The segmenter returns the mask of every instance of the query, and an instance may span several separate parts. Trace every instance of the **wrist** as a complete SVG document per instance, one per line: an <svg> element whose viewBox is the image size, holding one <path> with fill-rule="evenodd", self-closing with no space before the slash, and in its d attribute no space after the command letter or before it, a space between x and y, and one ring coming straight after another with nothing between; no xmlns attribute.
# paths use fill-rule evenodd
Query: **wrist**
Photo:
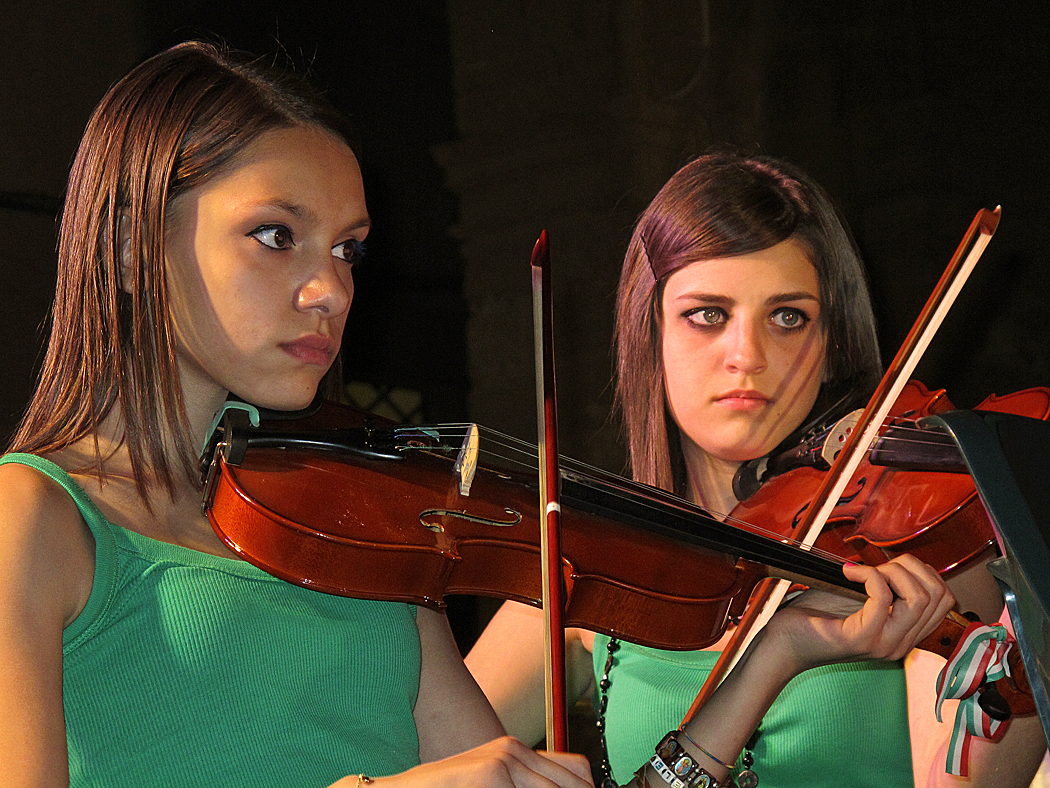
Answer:
<svg viewBox="0 0 1050 788"><path fill-rule="evenodd" d="M768 625L757 633L740 659L734 671L741 675L748 674L751 687L763 689L770 697L770 702L778 696L783 689L792 679L806 670L817 665L807 663L798 652L797 644L790 632L786 632L776 625L776 615Z"/></svg>
<svg viewBox="0 0 1050 788"><path fill-rule="evenodd" d="M702 763L695 753L699 750L704 752L694 744L693 750L689 750L683 740L682 731L671 731L659 743L652 758L635 773L634 783L644 788L661 788L666 785L672 788L727 788L731 783L725 763L714 767L714 773ZM709 755L700 755L713 763L719 760Z"/></svg>
<svg viewBox="0 0 1050 788"><path fill-rule="evenodd" d="M717 779L721 781L731 773L735 766L735 759L726 760L713 753L695 740L683 726L679 731L679 742L684 749L689 754L703 766Z"/></svg>

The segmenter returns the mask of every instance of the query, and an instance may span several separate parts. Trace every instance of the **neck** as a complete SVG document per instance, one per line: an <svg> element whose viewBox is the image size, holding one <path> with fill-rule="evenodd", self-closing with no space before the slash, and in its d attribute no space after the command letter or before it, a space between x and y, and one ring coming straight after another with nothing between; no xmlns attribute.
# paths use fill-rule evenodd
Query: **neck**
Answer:
<svg viewBox="0 0 1050 788"><path fill-rule="evenodd" d="M200 509L201 491L197 482L176 471L174 490L170 490L150 474L145 481L144 496L136 484L131 464L130 453L123 441L123 429L118 425L119 417L108 417L95 432L48 457L73 474L107 519L116 525L154 539L225 557L233 556L216 536ZM96 471L95 444L96 438L102 463L102 476Z"/></svg>
<svg viewBox="0 0 1050 788"><path fill-rule="evenodd" d="M184 475L179 464L175 464L175 487L171 491L147 470L144 491L140 491L135 482L130 453L124 439L125 427L118 408L114 408L94 431L71 445L50 454L50 458L75 476L109 520L122 527L156 539L227 557L232 555L218 540L200 509L200 487L197 481ZM217 389L206 398L184 391L191 445L196 450L202 444L215 412L225 397L225 392ZM174 457L174 441L163 422L165 452ZM96 458L96 445L101 465L100 475Z"/></svg>
<svg viewBox="0 0 1050 788"><path fill-rule="evenodd" d="M725 518L735 507L738 502L733 491L733 479L741 463L733 461L726 461L713 457L694 444L686 443L683 447L687 476L687 494L690 501L702 507L715 516Z"/></svg>
<svg viewBox="0 0 1050 788"><path fill-rule="evenodd" d="M180 376L183 382L183 399L188 419L189 438L195 450L200 450L208 437L208 431L216 414L228 397L229 392L211 381L199 381L197 376L186 370L180 360Z"/></svg>

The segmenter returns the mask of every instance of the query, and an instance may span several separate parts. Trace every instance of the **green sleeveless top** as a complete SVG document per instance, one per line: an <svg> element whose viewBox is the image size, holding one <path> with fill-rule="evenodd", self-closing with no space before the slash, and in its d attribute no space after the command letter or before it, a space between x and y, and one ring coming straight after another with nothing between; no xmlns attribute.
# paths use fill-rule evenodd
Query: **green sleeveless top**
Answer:
<svg viewBox="0 0 1050 788"><path fill-rule="evenodd" d="M821 667L804 672L791 681L766 713L753 751L754 769L762 788L912 788L913 781L905 679L901 663L863 662ZM636 769L651 758L656 744L665 733L678 727L719 655L714 651L677 652L663 651L620 642L610 674L605 729L610 764L616 783L625 784ZM599 680L604 672L609 637L596 636L592 661Z"/></svg>
<svg viewBox="0 0 1050 788"><path fill-rule="evenodd" d="M311 591L274 578L242 560L218 557L144 537L109 523L75 481L54 463L31 455L13 454L0 459L33 466L69 491L95 538L96 566L91 595L83 612L63 633L63 692L72 788L144 788L199 788L206 785L285 788L321 788L349 774L386 775L418 765L418 741L413 715L420 673L420 646L414 608L404 604L348 599Z"/></svg>

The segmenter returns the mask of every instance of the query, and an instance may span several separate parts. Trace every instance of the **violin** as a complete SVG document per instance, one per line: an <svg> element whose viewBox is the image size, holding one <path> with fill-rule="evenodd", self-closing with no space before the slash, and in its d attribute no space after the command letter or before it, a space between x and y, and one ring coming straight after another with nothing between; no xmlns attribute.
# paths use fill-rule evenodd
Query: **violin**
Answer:
<svg viewBox="0 0 1050 788"><path fill-rule="evenodd" d="M910 380L890 410L890 420L853 475L815 545L850 562L877 565L907 551L944 574L966 565L995 543L995 534L956 444L943 431L924 427L923 417L955 409L943 390L931 392L920 381ZM791 534L801 520L838 449L851 430L857 414L851 414L832 425L806 436L798 445L768 459L743 465L733 484L740 501L731 514L743 528L754 522L776 533ZM987 398L974 409L1047 420L1050 415L1050 389L1042 387Z"/></svg>
<svg viewBox="0 0 1050 788"><path fill-rule="evenodd" d="M492 436L507 447L479 462L480 431L472 425L444 428L397 428L335 403L325 403L307 419L265 422L253 430L243 409L227 410L212 439L206 471L204 509L218 535L234 552L268 572L293 583L339 595L416 603L442 610L447 594L484 595L540 606L539 506L535 447L514 446L506 436ZM562 458L563 575L566 625L582 627L661 649L699 649L719 640L729 617L745 605L751 586L772 569L810 585L864 591L841 576L841 562L723 522L690 503L665 492ZM516 465L511 450L517 448L528 459Z"/></svg>
<svg viewBox="0 0 1050 788"><path fill-rule="evenodd" d="M334 403L325 403L308 418L264 421L254 428L245 410L227 409L202 459L205 487L203 506L217 534L234 552L269 573L306 587L339 595L416 603L441 610L448 594L485 595L540 606L539 509L534 448L492 433L504 446L481 461L480 431L474 424L448 428L400 428ZM863 587L842 577L840 561L817 550L799 548L752 525L740 528L664 491L563 459L561 469L564 623L661 649L699 649L718 641L730 621L744 609L755 583L771 574L813 586L863 594ZM1018 656L1012 678L999 680L997 689L1016 713L1034 707ZM945 625L919 646L948 656L967 622L959 626ZM516 466L511 450L523 453L529 460Z"/></svg>

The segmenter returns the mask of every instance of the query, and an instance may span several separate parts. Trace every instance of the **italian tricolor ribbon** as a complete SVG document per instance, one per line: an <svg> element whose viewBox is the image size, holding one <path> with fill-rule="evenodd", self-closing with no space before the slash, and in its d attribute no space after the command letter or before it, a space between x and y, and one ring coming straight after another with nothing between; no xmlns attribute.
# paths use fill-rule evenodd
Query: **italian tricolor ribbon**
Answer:
<svg viewBox="0 0 1050 788"><path fill-rule="evenodd" d="M958 698L959 704L948 750L946 769L949 774L967 777L970 742L973 736L995 740L1005 732L1007 721L994 720L979 706L976 691L981 684L994 681L1009 674L1007 655L1014 641L1002 625L988 626L974 622L965 630L961 639L937 680L937 694L936 717L941 722L941 707L944 700Z"/></svg>

